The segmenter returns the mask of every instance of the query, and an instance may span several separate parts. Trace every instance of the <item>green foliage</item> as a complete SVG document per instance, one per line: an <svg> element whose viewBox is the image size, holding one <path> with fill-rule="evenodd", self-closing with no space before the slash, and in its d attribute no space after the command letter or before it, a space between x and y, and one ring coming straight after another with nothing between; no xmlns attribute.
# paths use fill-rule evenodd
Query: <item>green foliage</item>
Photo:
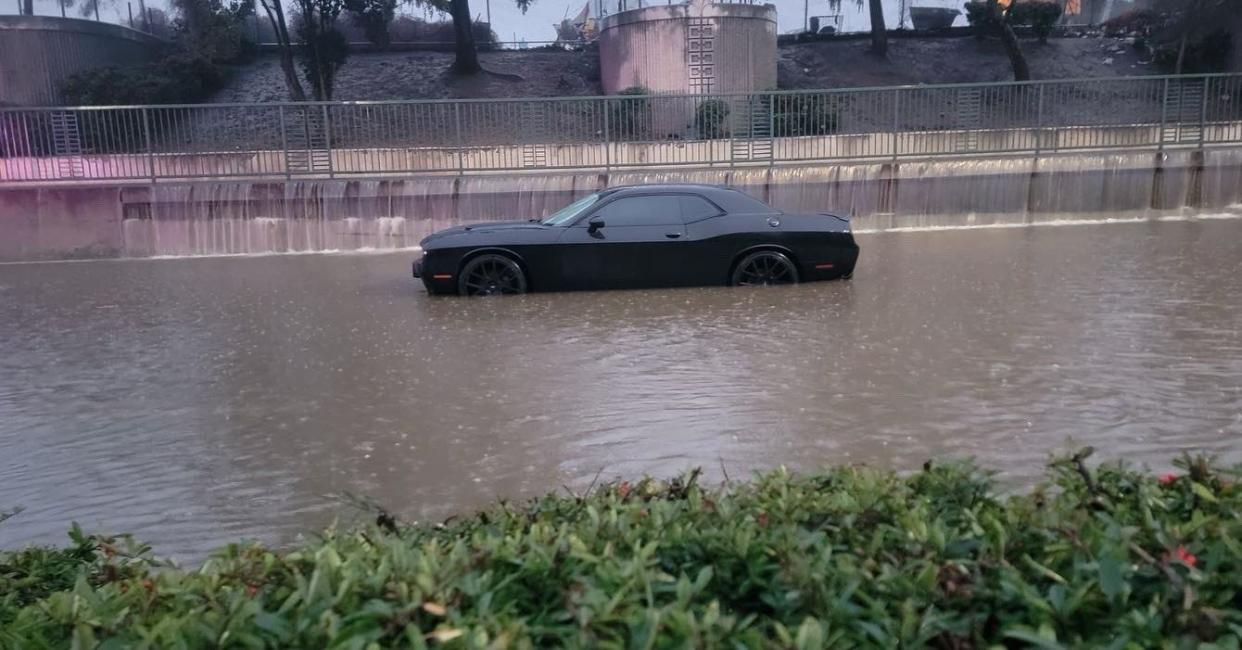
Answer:
<svg viewBox="0 0 1242 650"><path fill-rule="evenodd" d="M174 27L174 36L180 46L192 56L218 63L238 63L253 57L257 47L249 38L243 26L247 18L253 15L253 5L247 0L174 0L173 5L178 12L179 18Z"/></svg>
<svg viewBox="0 0 1242 650"><path fill-rule="evenodd" d="M1005 22L1013 26L1028 26L1037 35L1041 42L1045 42L1062 16L1063 10L1061 3L1054 0L1022 0L1013 3L1006 9L1002 9ZM972 26L987 28L994 25L995 19L988 13L987 1L973 1L964 3L968 22Z"/></svg>
<svg viewBox="0 0 1242 650"><path fill-rule="evenodd" d="M1063 9L1060 3L1050 0L1025 0L1012 5L1007 13L1007 19L1012 25L1030 26L1041 42L1045 42L1062 16Z"/></svg>
<svg viewBox="0 0 1242 650"><path fill-rule="evenodd" d="M345 0L345 9L349 11L354 23L361 27L367 40L381 49L386 49L391 41L389 26L395 15L396 0Z"/></svg>
<svg viewBox="0 0 1242 650"><path fill-rule="evenodd" d="M619 141L646 139L651 134L651 111L650 90L639 85L618 91L618 98L609 100L610 138Z"/></svg>
<svg viewBox="0 0 1242 650"><path fill-rule="evenodd" d="M136 544L127 537L110 538L84 534L76 525L69 532L71 545L61 549L32 547L16 553L0 554L0 647L21 647L21 643L4 644L13 641L5 636L18 630L6 627L14 620L21 609L45 599L54 594L71 590L80 579L88 585L95 586L141 576L161 564L149 556L149 548Z"/></svg>
<svg viewBox="0 0 1242 650"><path fill-rule="evenodd" d="M835 134L839 127L840 112L836 96L827 95L814 95L798 94L796 95L777 95L773 97L773 127L775 137L787 137Z"/></svg>
<svg viewBox="0 0 1242 650"><path fill-rule="evenodd" d="M1181 74L1193 74L1221 72L1227 70L1234 44L1233 35L1222 29L1187 37L1181 69ZM1181 41L1166 41L1154 45L1152 49L1155 63L1166 71L1175 72L1181 45Z"/></svg>
<svg viewBox="0 0 1242 650"><path fill-rule="evenodd" d="M62 91L67 103L75 105L92 105L97 106L120 105L194 103L203 101L222 88L226 79L224 70L207 59L187 54L176 54L153 64L123 68L111 66L89 69L70 76L62 83Z"/></svg>
<svg viewBox="0 0 1242 650"><path fill-rule="evenodd" d="M981 0L965 2L964 8L969 25L977 27L986 27L992 23L992 19L987 9L987 2Z"/></svg>
<svg viewBox="0 0 1242 650"><path fill-rule="evenodd" d="M255 545L229 545L195 571L154 568L142 554L123 556L78 534L70 551L25 550L3 555L5 588L24 578L29 586L0 612L0 647L292 648L483 647L978 648L988 647L1237 648L1242 626L1242 492L1235 482L1242 468L1220 472L1204 459L1184 458L1179 473L1158 479L1118 463L1090 468L1084 451L1052 463L1049 483L1017 496L998 496L988 475L969 465L932 465L911 475L847 466L805 476L776 471L716 491L698 486L695 473L673 480L610 484L580 496L549 495L518 506L502 502L469 518L433 527L401 527L383 513L375 526L329 531L294 551L278 552ZM46 586L30 578L49 575Z"/></svg>
<svg viewBox="0 0 1242 650"><path fill-rule="evenodd" d="M303 71L312 88L313 95L316 100L331 100L333 92L336 73L348 57L348 43L344 36L336 27L336 22L345 5L345 0L295 0L299 13L296 29L300 42L298 52Z"/></svg>
<svg viewBox="0 0 1242 650"><path fill-rule="evenodd" d="M728 123L729 107L725 101L717 99L703 101L697 106L695 114L695 129L700 139L716 139L728 137L729 133Z"/></svg>
<svg viewBox="0 0 1242 650"><path fill-rule="evenodd" d="M389 29L393 41L409 43L453 43L456 38L452 21L429 21L414 17L402 16L393 21ZM496 49L498 40L496 35L485 22L476 21L471 25L477 48L481 50Z"/></svg>

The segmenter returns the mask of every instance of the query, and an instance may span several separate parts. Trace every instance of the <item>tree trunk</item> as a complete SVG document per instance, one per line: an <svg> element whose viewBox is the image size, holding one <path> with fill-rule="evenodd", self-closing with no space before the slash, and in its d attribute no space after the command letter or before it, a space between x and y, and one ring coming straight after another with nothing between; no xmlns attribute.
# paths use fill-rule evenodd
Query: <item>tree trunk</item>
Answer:
<svg viewBox="0 0 1242 650"><path fill-rule="evenodd" d="M456 57L452 68L455 73L462 75L472 75L481 71L481 67L478 62L476 47L474 42L473 27L468 0L451 0L451 16L454 28Z"/></svg>
<svg viewBox="0 0 1242 650"><path fill-rule="evenodd" d="M1185 55L1188 39L1188 35L1183 34L1180 43L1174 71L1174 75L1181 75L1183 71Z"/></svg>
<svg viewBox="0 0 1242 650"><path fill-rule="evenodd" d="M151 32L149 15L145 4L145 0L139 0L138 2L140 15L141 19L140 23L143 27L143 31L149 33Z"/></svg>
<svg viewBox="0 0 1242 650"><path fill-rule="evenodd" d="M871 50L874 54L881 56L886 56L888 43L887 38L887 30L883 13L882 0L869 0L870 18Z"/></svg>
<svg viewBox="0 0 1242 650"><path fill-rule="evenodd" d="M279 50L281 67L284 74L286 84L292 101L300 102L306 100L306 96L297 75L294 63L292 49L286 22L280 0L261 0L262 5L266 12L275 34Z"/></svg>
<svg viewBox="0 0 1242 650"><path fill-rule="evenodd" d="M34 15L33 4L33 0L23 0L21 7L22 15Z"/></svg>
<svg viewBox="0 0 1242 650"><path fill-rule="evenodd" d="M998 5L997 0L988 0L988 14L998 30L1003 45L1012 67L1015 81L1030 81L1030 73L1029 68L1015 33L1006 20Z"/></svg>

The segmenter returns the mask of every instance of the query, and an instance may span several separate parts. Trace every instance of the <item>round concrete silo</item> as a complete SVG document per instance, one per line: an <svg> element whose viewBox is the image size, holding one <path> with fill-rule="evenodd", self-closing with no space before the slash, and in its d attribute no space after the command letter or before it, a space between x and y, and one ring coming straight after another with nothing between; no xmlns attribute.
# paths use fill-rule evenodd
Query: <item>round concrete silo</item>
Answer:
<svg viewBox="0 0 1242 650"><path fill-rule="evenodd" d="M657 93L713 94L746 92L775 89L777 81L777 13L772 4L721 3L693 0L689 3L641 7L607 16L602 21L599 43L602 85L607 93L614 94L627 88L642 87Z"/></svg>

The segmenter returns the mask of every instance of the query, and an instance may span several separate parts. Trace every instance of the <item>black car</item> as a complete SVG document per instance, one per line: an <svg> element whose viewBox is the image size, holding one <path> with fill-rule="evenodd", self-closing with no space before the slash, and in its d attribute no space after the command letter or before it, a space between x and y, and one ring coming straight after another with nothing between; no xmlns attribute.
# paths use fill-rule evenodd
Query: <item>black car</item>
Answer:
<svg viewBox="0 0 1242 650"><path fill-rule="evenodd" d="M825 214L784 214L735 189L719 186L669 184L609 188L584 197L542 220L486 223L450 228L422 239L422 259L413 263L413 273L432 294L493 295L540 291L714 285L769 285L851 277L859 252L846 218Z"/></svg>

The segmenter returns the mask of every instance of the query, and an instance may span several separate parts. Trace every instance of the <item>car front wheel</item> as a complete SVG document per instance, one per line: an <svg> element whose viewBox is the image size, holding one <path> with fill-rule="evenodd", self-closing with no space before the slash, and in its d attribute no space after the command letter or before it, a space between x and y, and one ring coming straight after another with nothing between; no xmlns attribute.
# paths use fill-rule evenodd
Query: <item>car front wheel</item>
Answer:
<svg viewBox="0 0 1242 650"><path fill-rule="evenodd" d="M484 254L469 260L463 267L458 279L458 292L464 296L484 296L522 294L527 292L527 282L525 274L519 265L508 257L497 254Z"/></svg>
<svg viewBox="0 0 1242 650"><path fill-rule="evenodd" d="M798 282L798 275L796 267L786 255L777 251L765 250L752 253L743 258L735 267L730 282L735 286L745 286L790 284Z"/></svg>

